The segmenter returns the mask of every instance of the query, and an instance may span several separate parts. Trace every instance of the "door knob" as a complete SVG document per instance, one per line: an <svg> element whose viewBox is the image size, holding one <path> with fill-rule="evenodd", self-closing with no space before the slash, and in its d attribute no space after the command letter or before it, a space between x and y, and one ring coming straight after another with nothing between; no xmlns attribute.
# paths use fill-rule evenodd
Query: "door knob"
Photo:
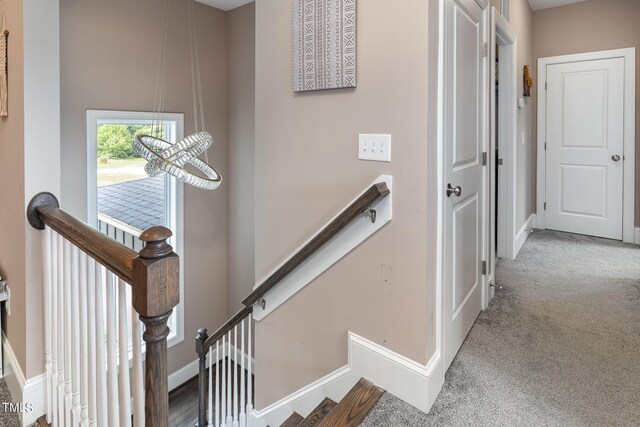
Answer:
<svg viewBox="0 0 640 427"><path fill-rule="evenodd" d="M452 194L454 194L458 197L460 197L462 193L462 189L460 186L456 186L455 188L449 183L446 190L447 196L447 197L451 197Z"/></svg>
<svg viewBox="0 0 640 427"><path fill-rule="evenodd" d="M616 162L620 161L621 157L618 155L614 155L611 157L614 162Z"/></svg>

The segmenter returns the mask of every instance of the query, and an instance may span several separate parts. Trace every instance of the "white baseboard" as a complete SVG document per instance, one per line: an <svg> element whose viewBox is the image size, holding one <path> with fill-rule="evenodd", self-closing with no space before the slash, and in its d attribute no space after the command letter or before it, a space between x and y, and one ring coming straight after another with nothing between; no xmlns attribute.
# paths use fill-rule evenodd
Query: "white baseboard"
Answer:
<svg viewBox="0 0 640 427"><path fill-rule="evenodd" d="M444 383L444 377L440 355L436 353L426 366L422 365L353 333L348 333L348 364L261 410L254 410L252 414L252 425L260 427L279 425L295 411L305 417L327 396L338 403L357 382L361 378L365 378L380 387L425 412L429 411Z"/></svg>
<svg viewBox="0 0 640 427"><path fill-rule="evenodd" d="M20 404L20 408L24 410L18 414L20 418L23 426L28 426L36 422L38 418L46 413L46 377L44 373L26 380L24 375L10 344L3 331L2 339L4 355L3 359L7 362L4 378L14 403Z"/></svg>
<svg viewBox="0 0 640 427"><path fill-rule="evenodd" d="M197 359L187 365L179 369L169 376L168 381L168 387L169 391L172 391L199 374L199 365ZM231 344L231 360L236 361L236 347ZM255 372L255 360L251 357L251 362L252 372ZM247 360L248 356L244 352L244 360ZM237 353L240 355L241 353L238 349ZM218 357L222 360L222 354Z"/></svg>
<svg viewBox="0 0 640 427"><path fill-rule="evenodd" d="M634 241L636 245L640 245L640 227L637 227L635 228Z"/></svg>
<svg viewBox="0 0 640 427"><path fill-rule="evenodd" d="M528 237L531 232L533 232L536 222L536 214L531 214L525 223L518 232L515 237L515 242L514 240L512 259L515 259Z"/></svg>

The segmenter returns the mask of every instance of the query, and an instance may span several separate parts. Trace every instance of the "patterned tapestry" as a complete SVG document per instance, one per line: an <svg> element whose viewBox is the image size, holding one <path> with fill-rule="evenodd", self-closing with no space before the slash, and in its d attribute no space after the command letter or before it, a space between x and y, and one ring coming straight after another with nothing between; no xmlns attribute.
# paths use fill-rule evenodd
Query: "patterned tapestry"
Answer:
<svg viewBox="0 0 640 427"><path fill-rule="evenodd" d="M356 0L293 0L293 91L297 92L356 87Z"/></svg>

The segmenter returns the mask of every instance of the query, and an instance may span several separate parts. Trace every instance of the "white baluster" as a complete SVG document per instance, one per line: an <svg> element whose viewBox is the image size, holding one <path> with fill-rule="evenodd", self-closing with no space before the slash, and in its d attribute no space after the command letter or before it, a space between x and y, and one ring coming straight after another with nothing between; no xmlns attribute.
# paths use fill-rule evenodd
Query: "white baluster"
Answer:
<svg viewBox="0 0 640 427"><path fill-rule="evenodd" d="M58 235L57 242L58 267L57 276L58 288L57 292L58 296L57 301L58 359L58 383L57 387L58 405L58 426L66 426L65 390L66 340L66 332L65 328L66 322L66 313L64 300L65 288L65 272L64 240L62 236Z"/></svg>
<svg viewBox="0 0 640 427"><path fill-rule="evenodd" d="M89 377L88 331L87 294L87 286L89 286L89 281L87 276L88 270L89 257L83 252L80 253L80 287L79 291L80 327L80 340L79 344L80 350L80 404L81 410L80 415L81 419L80 424L84 427L89 426Z"/></svg>
<svg viewBox="0 0 640 427"><path fill-rule="evenodd" d="M51 279L52 275L51 244L51 237L52 231L49 227L45 227L45 232L43 246L43 254L44 264L43 269L44 289L44 308L45 330L45 361L46 383L46 419L49 424L52 420L52 366L51 343L52 332L51 323L51 290L52 286Z"/></svg>
<svg viewBox="0 0 640 427"><path fill-rule="evenodd" d="M72 257L71 244L65 238L64 243L64 294L65 332L65 366L64 370L65 386L65 426L72 426L71 412L72 410L72 358L73 350L71 326L72 322L72 274L71 263Z"/></svg>
<svg viewBox="0 0 640 427"><path fill-rule="evenodd" d="M114 427L119 426L119 404L118 400L117 355L116 340L117 334L116 311L116 288L115 277L112 272L107 271L106 278L106 300L107 322L107 362L108 366L107 373L107 384L109 420L110 426Z"/></svg>
<svg viewBox="0 0 640 427"><path fill-rule="evenodd" d="M80 270L79 266L80 256L80 251L75 245L72 248L72 299L71 303L72 315L72 362L72 405L73 425L76 426L80 424L81 413L80 392L80 379L81 373L80 360L81 356L80 347L80 317L79 310L80 300L79 296L80 280Z"/></svg>
<svg viewBox="0 0 640 427"><path fill-rule="evenodd" d="M104 371L104 367L98 366L96 362L96 304L96 280L98 271L95 260L88 256L87 261L87 317L88 363L88 423L91 427L97 425L97 390L98 386L97 377L100 371Z"/></svg>
<svg viewBox="0 0 640 427"><path fill-rule="evenodd" d="M106 269L96 261L95 266L95 275L96 279L95 292L95 338L96 360L96 383L97 381L96 396L97 404L96 411L97 425L100 427L109 427L109 411L108 398L107 375L107 360L105 338L105 327L104 310L105 294L107 286L105 286L106 276Z"/></svg>
<svg viewBox="0 0 640 427"><path fill-rule="evenodd" d="M142 354L142 324L136 311L132 307L132 335L133 357L133 402L134 427L144 427L145 421L145 417L144 406L145 402L144 389L144 376Z"/></svg>
<svg viewBox="0 0 640 427"><path fill-rule="evenodd" d="M220 397L221 399L220 392L220 371L219 367L220 363L220 353L219 351L220 343L218 340L216 343L215 374L215 420L214 427L220 427Z"/></svg>
<svg viewBox="0 0 640 427"><path fill-rule="evenodd" d="M129 365L128 324L127 316L128 314L127 298L126 297L127 285L123 280L119 279L118 302L119 332L118 336L119 352L119 372L118 379L120 403L120 426L127 426L131 424L131 402Z"/></svg>
<svg viewBox="0 0 640 427"><path fill-rule="evenodd" d="M247 411L247 426L251 425L252 414L253 408L253 394L252 396L253 388L252 365L251 360L252 362L252 314L249 314L247 319L248 339L247 341L248 345L248 349L247 356L248 354L247 373L247 399L248 403L246 413Z"/></svg>
<svg viewBox="0 0 640 427"><path fill-rule="evenodd" d="M234 327L234 343L233 380L233 386L232 390L234 407L233 408L233 427L239 427L238 421L239 417L238 404L238 360L238 328L236 324Z"/></svg>
<svg viewBox="0 0 640 427"><path fill-rule="evenodd" d="M58 234L52 231L50 243L51 257L51 272L50 307L51 361L52 361L51 368L52 374L51 385L48 391L51 395L50 403L51 405L51 419L50 423L54 425L59 425L58 410L58 337L57 327L58 317L57 311L58 301L58 272L60 269L58 254Z"/></svg>
<svg viewBox="0 0 640 427"><path fill-rule="evenodd" d="M245 325L246 319L241 322L241 338L240 361L241 376L240 381L240 418L239 416L240 427L246 427L246 419L245 380Z"/></svg>
<svg viewBox="0 0 640 427"><path fill-rule="evenodd" d="M231 331L227 335L227 343L228 345L227 354L227 413L226 422L227 426L231 427L233 423L232 410L232 387L233 389L232 380L232 373L231 360L232 352L231 345L232 347L231 338Z"/></svg>
<svg viewBox="0 0 640 427"><path fill-rule="evenodd" d="M209 362L208 366L209 370L208 381L208 403L207 420L207 424L212 426L213 422L212 420L213 418L213 377L212 379L213 373L212 374L213 368L213 348L209 346Z"/></svg>
<svg viewBox="0 0 640 427"><path fill-rule="evenodd" d="M221 371L221 395L222 399L221 416L220 424L222 427L226 427L226 398L226 366L225 355L227 350L226 347L226 334L222 339L222 352L221 363L220 361L222 367Z"/></svg>

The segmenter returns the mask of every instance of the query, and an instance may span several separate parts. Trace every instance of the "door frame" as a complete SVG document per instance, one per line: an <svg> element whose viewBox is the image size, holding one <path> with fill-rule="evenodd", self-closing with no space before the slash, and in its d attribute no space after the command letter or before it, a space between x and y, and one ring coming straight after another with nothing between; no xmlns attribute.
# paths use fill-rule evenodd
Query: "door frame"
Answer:
<svg viewBox="0 0 640 427"><path fill-rule="evenodd" d="M488 249L489 268L488 283L495 283L495 272L497 257L515 259L517 232L515 223L516 207L516 171L517 165L515 144L517 140L517 36L506 19L499 12L496 8L491 7L490 44L490 103L489 107L490 115L489 124L490 134L489 143L488 194L490 194L489 205L489 221L487 227L489 245ZM503 167L499 169L498 192L498 212L495 207L496 195L495 189L496 163L494 156L496 145L505 162ZM496 84L495 65L498 53L495 48L499 45L500 57L499 70L500 90L498 98L499 107L496 112L496 97L495 88ZM485 286L485 308L496 291L489 286ZM501 219L497 229L498 239L497 243L494 230L496 215ZM499 115L500 121L496 127L496 119ZM496 244L498 244L498 252L496 257Z"/></svg>
<svg viewBox="0 0 640 427"><path fill-rule="evenodd" d="M624 140L623 207L623 241L629 243L635 243L635 132L635 99L636 47L628 48L540 58L538 60L538 114L537 137L537 206L536 227L540 229L546 229L546 214L544 206L546 199L546 131L547 93L546 89L547 79L547 66L557 64L621 58L625 60Z"/></svg>

